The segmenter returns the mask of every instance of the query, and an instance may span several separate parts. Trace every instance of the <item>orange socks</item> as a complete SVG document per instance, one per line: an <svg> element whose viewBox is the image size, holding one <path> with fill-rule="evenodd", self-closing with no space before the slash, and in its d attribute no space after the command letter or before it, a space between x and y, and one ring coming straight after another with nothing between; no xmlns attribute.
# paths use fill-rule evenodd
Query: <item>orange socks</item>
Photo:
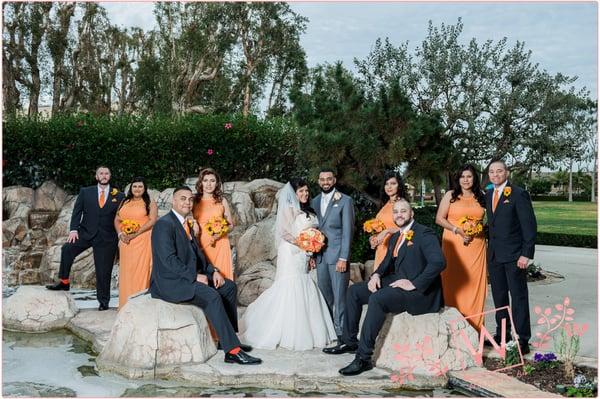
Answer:
<svg viewBox="0 0 600 399"><path fill-rule="evenodd" d="M238 354L240 352L241 348L239 347L240 346L236 347L229 351L228 353L234 355Z"/></svg>
<svg viewBox="0 0 600 399"><path fill-rule="evenodd" d="M60 279L60 282L64 284L69 284L69 279Z"/></svg>

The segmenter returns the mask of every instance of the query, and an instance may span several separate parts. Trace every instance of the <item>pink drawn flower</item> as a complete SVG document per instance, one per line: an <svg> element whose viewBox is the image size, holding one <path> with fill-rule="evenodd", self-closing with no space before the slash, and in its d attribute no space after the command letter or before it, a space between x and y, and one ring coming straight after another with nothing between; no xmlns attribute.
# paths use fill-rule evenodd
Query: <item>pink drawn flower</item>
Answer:
<svg viewBox="0 0 600 399"><path fill-rule="evenodd" d="M224 128L227 130L231 129L233 127L232 123L228 123L230 122L226 123L225 122Z"/></svg>
<svg viewBox="0 0 600 399"><path fill-rule="evenodd" d="M209 148L207 151L207 154L210 156L214 154L214 150Z"/></svg>

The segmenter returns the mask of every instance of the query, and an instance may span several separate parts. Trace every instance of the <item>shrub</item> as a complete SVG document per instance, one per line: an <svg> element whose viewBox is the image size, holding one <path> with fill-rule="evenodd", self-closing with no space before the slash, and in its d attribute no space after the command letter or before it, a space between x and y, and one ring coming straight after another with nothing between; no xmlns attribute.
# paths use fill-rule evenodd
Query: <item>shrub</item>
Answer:
<svg viewBox="0 0 600 399"><path fill-rule="evenodd" d="M597 248L598 239L596 235L582 235L568 234L544 232L537 232L536 244L541 245L569 246L572 247Z"/></svg>
<svg viewBox="0 0 600 399"><path fill-rule="evenodd" d="M127 115L118 117L96 116L81 114L68 116L58 115L46 120L13 117L4 121L3 159L4 167L3 184L36 187L46 180L52 179L67 190L74 193L82 186L94 183L93 175L96 167L101 164L108 165L112 170L113 184L123 188L133 176L144 176L150 187L160 190L181 184L186 177L197 175L199 168L209 166L217 169L225 180L248 179L263 177L284 181L297 174L299 166L304 166L296 157L300 133L284 119L260 121L253 117L245 119L239 115L189 115L181 117L148 117Z"/></svg>

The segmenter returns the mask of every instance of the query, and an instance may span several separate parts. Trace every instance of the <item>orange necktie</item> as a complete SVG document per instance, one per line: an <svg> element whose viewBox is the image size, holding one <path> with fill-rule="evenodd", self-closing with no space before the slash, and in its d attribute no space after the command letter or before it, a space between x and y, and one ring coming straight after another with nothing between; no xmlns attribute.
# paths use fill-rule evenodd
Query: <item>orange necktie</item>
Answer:
<svg viewBox="0 0 600 399"><path fill-rule="evenodd" d="M188 225L187 221L183 221L184 229L189 240L190 239L191 241L191 234L189 224Z"/></svg>
<svg viewBox="0 0 600 399"><path fill-rule="evenodd" d="M497 189L495 189L494 192L493 201L492 210L494 213L497 206L499 198L499 190Z"/></svg>
<svg viewBox="0 0 600 399"><path fill-rule="evenodd" d="M404 232L401 232L398 238L398 240L394 249L393 253L393 257L397 257L398 255L399 249L402 243L403 233Z"/></svg>
<svg viewBox="0 0 600 399"><path fill-rule="evenodd" d="M99 205L101 209L104 206L105 202L105 193L103 189L100 193L99 201Z"/></svg>

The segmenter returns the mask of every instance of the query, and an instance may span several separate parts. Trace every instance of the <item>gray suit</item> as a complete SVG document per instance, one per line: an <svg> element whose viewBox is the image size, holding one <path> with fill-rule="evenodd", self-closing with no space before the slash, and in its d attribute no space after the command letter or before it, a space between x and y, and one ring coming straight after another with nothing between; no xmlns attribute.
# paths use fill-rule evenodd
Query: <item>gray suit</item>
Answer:
<svg viewBox="0 0 600 399"><path fill-rule="evenodd" d="M324 215L321 214L321 193L314 198L311 205L316 212L319 223L319 229L327 237L326 247L316 256L318 285L326 301L333 316L334 326L337 335L341 337L343 330L343 320L345 312L345 302L350 273L350 249L354 227L354 210L352 198L335 190L342 195L339 201L332 197ZM336 263L340 258L348 260L348 266L346 272L342 273L336 271Z"/></svg>

